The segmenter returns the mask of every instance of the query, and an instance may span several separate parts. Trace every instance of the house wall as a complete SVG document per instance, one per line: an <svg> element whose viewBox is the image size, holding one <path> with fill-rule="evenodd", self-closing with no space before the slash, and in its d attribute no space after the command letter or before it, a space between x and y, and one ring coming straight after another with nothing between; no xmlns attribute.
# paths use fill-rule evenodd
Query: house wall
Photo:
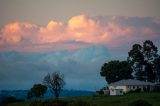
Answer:
<svg viewBox="0 0 160 106"><path fill-rule="evenodd" d="M110 91L112 89L122 89L124 93L126 93L132 90L133 90L133 91L137 89L141 89L141 91L144 91L144 87L146 89L148 89L148 87L143 85L132 85L128 86L109 86ZM149 91L152 91L153 89L153 87L151 86L149 86Z"/></svg>
<svg viewBox="0 0 160 106"><path fill-rule="evenodd" d="M128 92L129 88L128 90L127 86L109 86L109 89L122 89L124 93Z"/></svg>

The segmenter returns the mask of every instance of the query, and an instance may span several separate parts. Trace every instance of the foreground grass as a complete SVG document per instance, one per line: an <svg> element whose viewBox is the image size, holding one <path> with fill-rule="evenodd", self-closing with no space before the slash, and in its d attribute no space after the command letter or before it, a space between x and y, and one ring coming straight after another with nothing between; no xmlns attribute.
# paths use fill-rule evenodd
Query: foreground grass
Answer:
<svg viewBox="0 0 160 106"><path fill-rule="evenodd" d="M130 93L132 94L128 94L121 96L109 96L101 97L91 96L77 97L61 98L64 100L69 101L80 100L80 99L88 102L92 104L95 104L97 106L127 106L128 104L129 103L139 99L142 99L147 101L154 106L160 106L160 93ZM18 103L14 103L7 105L10 106L29 106L29 105L31 101L26 101L24 102Z"/></svg>

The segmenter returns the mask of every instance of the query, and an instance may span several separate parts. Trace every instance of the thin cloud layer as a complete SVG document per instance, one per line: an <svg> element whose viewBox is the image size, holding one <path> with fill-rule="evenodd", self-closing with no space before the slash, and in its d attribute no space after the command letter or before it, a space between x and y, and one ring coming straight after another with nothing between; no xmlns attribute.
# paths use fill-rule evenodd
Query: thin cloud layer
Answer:
<svg viewBox="0 0 160 106"><path fill-rule="evenodd" d="M42 27L35 24L24 22L20 22L10 23L6 25L2 28L0 30L0 51L6 51L10 50L21 51L50 51L51 49L50 48L52 44L52 47L53 51L67 49L67 50L71 50L84 47L85 44L86 48L88 45L97 44L102 44L106 45L111 48L114 47L121 47L121 45L123 45L139 40L144 40L149 39L154 41L155 40L160 39L159 34L160 36L160 20L152 18L148 18L128 17L117 17L113 16L113 17L100 18L91 17L84 15L78 15L80 16L75 16L69 19L68 22L64 23L62 22L50 21L46 26ZM65 42L70 42L70 45L72 45L72 41L74 46L65 46Z"/></svg>

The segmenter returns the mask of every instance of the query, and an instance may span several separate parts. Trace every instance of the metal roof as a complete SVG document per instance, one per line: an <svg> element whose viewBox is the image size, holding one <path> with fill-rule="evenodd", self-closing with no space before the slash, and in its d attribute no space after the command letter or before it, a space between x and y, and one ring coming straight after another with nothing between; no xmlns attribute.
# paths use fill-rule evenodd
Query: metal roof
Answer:
<svg viewBox="0 0 160 106"><path fill-rule="evenodd" d="M129 79L127 80L122 80L109 84L109 86L120 86L133 85L156 85L154 83L142 81L138 80Z"/></svg>

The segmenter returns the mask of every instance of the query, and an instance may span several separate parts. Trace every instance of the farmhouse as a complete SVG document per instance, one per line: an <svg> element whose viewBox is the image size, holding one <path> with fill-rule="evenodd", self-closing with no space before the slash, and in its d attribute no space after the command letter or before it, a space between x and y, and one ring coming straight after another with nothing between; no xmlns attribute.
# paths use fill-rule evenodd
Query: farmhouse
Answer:
<svg viewBox="0 0 160 106"><path fill-rule="evenodd" d="M122 80L109 84L108 88L109 86L110 95L123 95L123 94L128 92L130 91L134 91L138 89L142 91L152 91L154 87L155 84L150 82L138 81L140 80L127 79L129 80Z"/></svg>

